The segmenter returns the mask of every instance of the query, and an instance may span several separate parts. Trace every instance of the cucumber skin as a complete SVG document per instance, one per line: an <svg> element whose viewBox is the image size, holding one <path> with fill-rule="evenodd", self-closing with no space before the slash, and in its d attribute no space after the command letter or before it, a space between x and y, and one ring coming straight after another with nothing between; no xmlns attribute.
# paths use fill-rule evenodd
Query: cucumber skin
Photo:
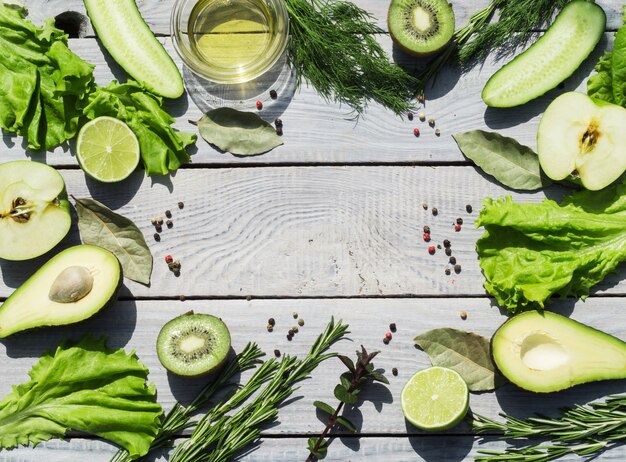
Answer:
<svg viewBox="0 0 626 462"><path fill-rule="evenodd" d="M525 51L506 64L489 79L482 92L482 99L488 106L503 108L519 106L544 94L555 87L575 72L582 63L592 52L602 36L606 26L606 15L603 9L592 1L586 0L574 0L565 6L554 22L543 35ZM563 71L558 82L536 78L527 92L517 91L512 97L508 98L499 94L499 90L507 79L502 76L508 73L523 75L523 71L516 74L515 69L523 70L533 63L533 51L542 44L550 40L551 36L556 36L559 28L568 26L560 23L567 20L562 17L567 8L576 8L581 6L589 11L579 13L585 15L594 14L601 15L596 19L602 22L603 26L601 31L593 37L593 41L589 43L586 53L575 55L576 61L571 61L571 66ZM530 80L526 80L526 85L531 84Z"/></svg>
<svg viewBox="0 0 626 462"><path fill-rule="evenodd" d="M154 94L170 98L178 98L184 93L183 79L178 68L163 46L156 38L142 18L134 0L84 0L87 12L101 42L118 64L133 78Z"/></svg>

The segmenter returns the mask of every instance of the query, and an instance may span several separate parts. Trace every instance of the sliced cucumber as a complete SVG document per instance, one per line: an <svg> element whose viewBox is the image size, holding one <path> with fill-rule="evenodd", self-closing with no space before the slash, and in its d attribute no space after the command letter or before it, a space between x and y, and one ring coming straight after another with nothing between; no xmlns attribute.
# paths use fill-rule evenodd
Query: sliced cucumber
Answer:
<svg viewBox="0 0 626 462"><path fill-rule="evenodd" d="M184 90L182 77L177 67L163 47L153 34L141 16L134 0L84 0L88 15L102 43L118 64L133 78L141 83L149 90L164 97L175 98L181 96Z"/></svg>
<svg viewBox="0 0 626 462"><path fill-rule="evenodd" d="M593 2L584 0L575 0L566 5L543 36L528 49L503 67L490 78L482 92L482 99L490 107L512 107L520 105L542 95L559 84L574 72L593 50L604 33L606 22L606 16L602 8Z"/></svg>

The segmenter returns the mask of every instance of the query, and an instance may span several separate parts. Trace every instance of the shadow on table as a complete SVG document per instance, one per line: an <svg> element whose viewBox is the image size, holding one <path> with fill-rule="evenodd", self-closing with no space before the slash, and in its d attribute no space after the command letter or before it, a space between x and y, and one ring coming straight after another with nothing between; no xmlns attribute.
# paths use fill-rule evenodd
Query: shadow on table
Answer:
<svg viewBox="0 0 626 462"><path fill-rule="evenodd" d="M472 434L462 435L447 435L444 433L439 433L440 438L426 438L415 435L416 428L406 421L406 431L409 435L413 434L415 436L409 436L409 442L416 453L426 462L440 462L444 460L447 462L459 462L465 460L472 449L476 438Z"/></svg>

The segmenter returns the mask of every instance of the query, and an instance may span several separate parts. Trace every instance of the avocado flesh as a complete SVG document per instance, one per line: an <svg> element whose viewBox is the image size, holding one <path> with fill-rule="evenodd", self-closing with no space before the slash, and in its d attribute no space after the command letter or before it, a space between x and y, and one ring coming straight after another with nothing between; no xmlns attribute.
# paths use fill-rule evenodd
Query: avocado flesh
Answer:
<svg viewBox="0 0 626 462"><path fill-rule="evenodd" d="M116 257L106 250L96 246L80 245L65 250L54 257L44 265L9 297L0 308L0 339L18 332L35 327L65 325L81 321L90 317L116 298L122 277L121 267ZM61 303L52 301L49 296L51 288L61 273L72 265L86 268L93 278L92 285L88 293L75 302Z"/></svg>
<svg viewBox="0 0 626 462"><path fill-rule="evenodd" d="M514 317L507 321L497 330L492 339L493 357L499 369L505 377L518 386L529 391L544 393L557 391L588 382L610 379L626 378L626 343L610 335L555 313L549 312L529 311Z"/></svg>

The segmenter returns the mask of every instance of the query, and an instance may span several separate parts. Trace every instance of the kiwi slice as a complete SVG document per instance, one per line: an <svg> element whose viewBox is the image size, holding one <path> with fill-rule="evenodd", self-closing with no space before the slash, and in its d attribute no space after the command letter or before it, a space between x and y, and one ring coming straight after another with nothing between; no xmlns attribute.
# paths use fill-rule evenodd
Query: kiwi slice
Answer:
<svg viewBox="0 0 626 462"><path fill-rule="evenodd" d="M179 376L194 377L204 375L215 371L223 364L227 357L231 344L230 332L222 320L214 316L206 314L196 314L190 312L171 320L164 325L157 338L157 355L162 365L171 372Z"/></svg>
<svg viewBox="0 0 626 462"><path fill-rule="evenodd" d="M392 0L388 12L388 27L391 37L398 46L406 52L416 56L425 56L437 52L446 46L452 38L455 28L455 17L451 6L447 0Z"/></svg>

